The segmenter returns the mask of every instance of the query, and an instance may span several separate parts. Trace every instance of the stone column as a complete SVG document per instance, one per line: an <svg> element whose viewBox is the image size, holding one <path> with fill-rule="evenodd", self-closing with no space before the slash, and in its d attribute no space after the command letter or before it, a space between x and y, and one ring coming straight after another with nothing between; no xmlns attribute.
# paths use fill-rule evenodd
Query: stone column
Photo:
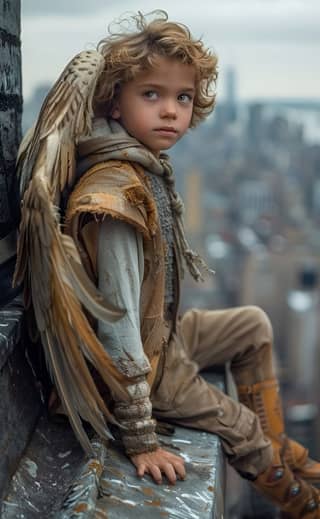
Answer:
<svg viewBox="0 0 320 519"><path fill-rule="evenodd" d="M12 299L14 292L11 287L11 279L15 261L15 230L17 226L18 214L18 200L14 172L17 149L21 138L22 97L21 88L21 56L20 33L20 0L0 0L0 305L4 304Z"/></svg>

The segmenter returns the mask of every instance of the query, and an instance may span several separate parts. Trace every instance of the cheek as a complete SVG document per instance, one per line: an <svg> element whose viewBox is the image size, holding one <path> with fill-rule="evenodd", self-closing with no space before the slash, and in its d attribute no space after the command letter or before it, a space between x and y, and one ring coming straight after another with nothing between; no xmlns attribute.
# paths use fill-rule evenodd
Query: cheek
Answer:
<svg viewBox="0 0 320 519"><path fill-rule="evenodd" d="M152 118L147 116L151 114L146 113L144 110L140 110L136 112L135 122L138 128L142 130L145 129L147 129L151 124L152 126Z"/></svg>
<svg viewBox="0 0 320 519"><path fill-rule="evenodd" d="M147 126L144 115L142 111L135 109L137 110L132 111L128 114L127 115L124 122L125 122L126 127L129 131L129 132L138 137L144 136L143 135L147 128Z"/></svg>
<svg viewBox="0 0 320 519"><path fill-rule="evenodd" d="M189 112L185 114L185 119L184 117L185 123L186 128L187 128L191 127L190 126L193 114L193 108L191 108L191 109L187 111Z"/></svg>

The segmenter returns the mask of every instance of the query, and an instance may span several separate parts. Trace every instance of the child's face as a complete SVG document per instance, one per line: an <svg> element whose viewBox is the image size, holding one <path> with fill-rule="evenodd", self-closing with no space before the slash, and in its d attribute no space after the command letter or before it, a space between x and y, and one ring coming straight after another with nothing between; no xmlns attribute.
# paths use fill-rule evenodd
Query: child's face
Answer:
<svg viewBox="0 0 320 519"><path fill-rule="evenodd" d="M183 136L190 126L193 110L193 100L195 93L195 68L191 65L183 64L176 60L158 56L154 68L142 72L134 79L123 85L120 92L111 115L115 119L119 119L130 135L136 138L157 156L163 150L170 148Z"/></svg>

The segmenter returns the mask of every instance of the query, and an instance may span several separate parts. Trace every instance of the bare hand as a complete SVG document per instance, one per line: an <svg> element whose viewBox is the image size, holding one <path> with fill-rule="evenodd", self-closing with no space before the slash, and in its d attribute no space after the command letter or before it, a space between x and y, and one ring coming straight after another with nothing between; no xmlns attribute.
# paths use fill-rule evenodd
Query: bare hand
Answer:
<svg viewBox="0 0 320 519"><path fill-rule="evenodd" d="M166 476L170 484L175 485L178 476L182 480L186 478L186 473L184 465L184 461L181 457L159 448L157 450L136 455L129 457L137 469L137 475L142 478L146 473L151 475L155 482L158 484L162 484L162 473Z"/></svg>

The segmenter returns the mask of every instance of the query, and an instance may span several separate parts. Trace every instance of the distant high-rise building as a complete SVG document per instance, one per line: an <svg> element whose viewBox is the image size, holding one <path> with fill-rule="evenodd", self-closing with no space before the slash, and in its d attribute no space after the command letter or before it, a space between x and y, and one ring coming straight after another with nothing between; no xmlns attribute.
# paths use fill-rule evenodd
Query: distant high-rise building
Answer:
<svg viewBox="0 0 320 519"><path fill-rule="evenodd" d="M320 179L316 179L313 185L312 200L313 217L318 221L319 221L320 217Z"/></svg>
<svg viewBox="0 0 320 519"><path fill-rule="evenodd" d="M236 86L236 72L233 66L229 66L226 71L226 102L227 116L228 122L234 122L237 118L237 109Z"/></svg>
<svg viewBox="0 0 320 519"><path fill-rule="evenodd" d="M275 214L276 208L276 201L273 187L263 180L244 180L238 187L236 194L235 206L237 210L239 220L246 225L253 225L259 218L264 217L272 218Z"/></svg>
<svg viewBox="0 0 320 519"><path fill-rule="evenodd" d="M259 103L253 103L249 105L248 114L248 124L247 133L250 145L253 149L260 144L263 138L264 125L263 112L263 105Z"/></svg>

